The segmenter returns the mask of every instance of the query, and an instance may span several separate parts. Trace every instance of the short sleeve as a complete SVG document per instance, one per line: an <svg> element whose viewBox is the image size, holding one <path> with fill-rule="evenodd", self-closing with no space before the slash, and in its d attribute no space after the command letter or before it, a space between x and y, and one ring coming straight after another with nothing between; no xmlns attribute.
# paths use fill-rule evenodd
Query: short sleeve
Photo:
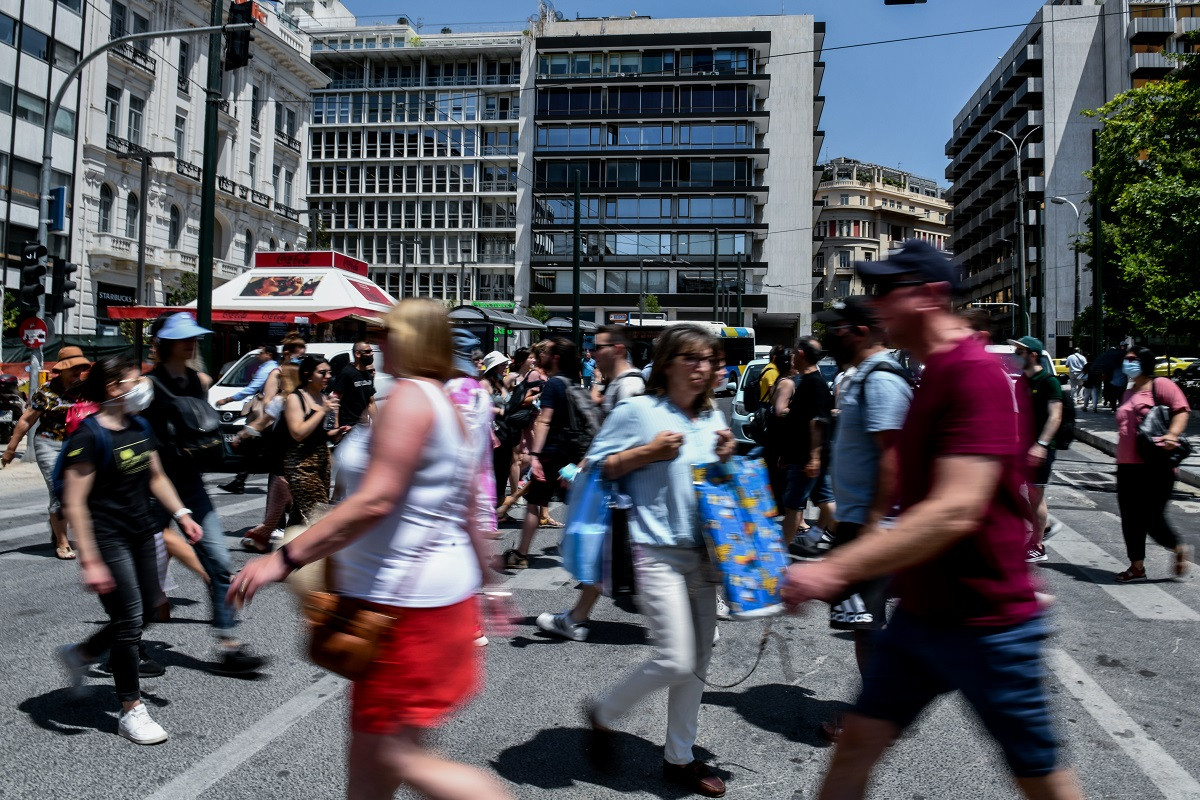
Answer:
<svg viewBox="0 0 1200 800"><path fill-rule="evenodd" d="M1153 388L1159 403L1170 406L1172 412L1185 411L1191 411L1190 406L1183 391L1174 381L1167 379L1155 379Z"/></svg>
<svg viewBox="0 0 1200 800"><path fill-rule="evenodd" d="M938 380L930 384L928 369L921 393L936 393L945 398L937 425L937 455L1011 455L1020 446L1022 429L1020 420L1021 404L1014 384L997 362L985 364L975 361L957 360L939 370ZM1024 407L1028 414L1028 401Z"/></svg>
<svg viewBox="0 0 1200 800"><path fill-rule="evenodd" d="M49 398L44 391L40 390L35 393L30 403L31 408L40 412L44 412L50 407L51 403Z"/></svg>
<svg viewBox="0 0 1200 800"><path fill-rule="evenodd" d="M566 388L564 382L556 378L551 378L544 386L540 396L541 408L548 409L557 410L565 405L566 395Z"/></svg>
<svg viewBox="0 0 1200 800"><path fill-rule="evenodd" d="M588 461L598 461L620 452L643 445L649 441L646 434L647 426L642 423L638 400L618 404L605 420L595 437L586 456Z"/></svg>
<svg viewBox="0 0 1200 800"><path fill-rule="evenodd" d="M1062 387L1057 377L1052 375L1045 380L1048 389L1047 396L1047 400L1051 402L1056 401L1061 401L1063 398Z"/></svg>
<svg viewBox="0 0 1200 800"><path fill-rule="evenodd" d="M880 371L877 375L869 375L864 379L863 390L866 402L866 417L865 426L868 433L899 430L903 427L913 396L912 390L908 383L901 377L892 373Z"/></svg>
<svg viewBox="0 0 1200 800"><path fill-rule="evenodd" d="M97 464L96 441L95 436L89 426L81 425L67 440L62 449L65 468L80 463Z"/></svg>

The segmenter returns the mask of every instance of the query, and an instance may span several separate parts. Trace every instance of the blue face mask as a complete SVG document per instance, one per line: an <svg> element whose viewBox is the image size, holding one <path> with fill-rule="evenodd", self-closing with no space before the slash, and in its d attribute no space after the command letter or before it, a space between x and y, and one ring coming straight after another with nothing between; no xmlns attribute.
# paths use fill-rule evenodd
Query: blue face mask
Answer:
<svg viewBox="0 0 1200 800"><path fill-rule="evenodd" d="M1122 370L1126 376L1132 379L1139 377L1142 373L1142 367L1140 363L1141 362L1125 360L1122 365Z"/></svg>

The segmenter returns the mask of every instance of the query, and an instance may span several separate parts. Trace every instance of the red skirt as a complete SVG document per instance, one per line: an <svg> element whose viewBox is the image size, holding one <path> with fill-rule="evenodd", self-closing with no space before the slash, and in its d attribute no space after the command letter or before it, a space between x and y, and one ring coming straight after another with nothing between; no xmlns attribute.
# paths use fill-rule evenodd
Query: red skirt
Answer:
<svg viewBox="0 0 1200 800"><path fill-rule="evenodd" d="M380 735L392 735L406 728L429 728L438 726L477 692L482 684L483 649L474 644L481 620L476 597L472 597L450 606L430 608L403 608L403 616L381 643L370 671L365 678L352 684L351 726L354 731Z"/></svg>

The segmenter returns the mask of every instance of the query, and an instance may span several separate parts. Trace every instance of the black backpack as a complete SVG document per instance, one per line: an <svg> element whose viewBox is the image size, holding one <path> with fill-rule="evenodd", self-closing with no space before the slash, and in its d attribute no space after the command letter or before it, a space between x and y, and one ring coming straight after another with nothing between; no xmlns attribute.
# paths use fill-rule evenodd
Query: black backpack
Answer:
<svg viewBox="0 0 1200 800"><path fill-rule="evenodd" d="M180 460L188 463L199 472L222 471L225 458L225 447L220 427L220 418L217 410L204 399L183 395L177 395L170 391L164 383L152 374L148 376L154 385L156 400L161 400L164 411L165 430L160 431L160 448L169 449Z"/></svg>
<svg viewBox="0 0 1200 800"><path fill-rule="evenodd" d="M533 423L537 416L539 410L532 405L524 406L524 400L528 391L525 379L513 387L504 406L504 414L495 421L495 432L502 446L507 447L515 446L519 442L522 435Z"/></svg>
<svg viewBox="0 0 1200 800"><path fill-rule="evenodd" d="M1052 442L1056 450L1067 450L1076 439L1076 412L1074 400L1068 395L1064 395L1061 403L1062 413L1060 424Z"/></svg>
<svg viewBox="0 0 1200 800"><path fill-rule="evenodd" d="M566 415L568 420L559 433L562 452L568 459L570 463L578 463L584 458L601 424L600 409L583 387L562 376L556 376L551 380L561 380L565 386L567 399Z"/></svg>

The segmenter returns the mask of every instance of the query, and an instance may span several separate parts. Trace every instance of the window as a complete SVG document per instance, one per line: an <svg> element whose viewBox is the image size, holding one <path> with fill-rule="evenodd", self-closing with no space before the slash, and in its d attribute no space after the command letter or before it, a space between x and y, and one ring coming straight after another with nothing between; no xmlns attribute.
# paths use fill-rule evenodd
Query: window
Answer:
<svg viewBox="0 0 1200 800"><path fill-rule="evenodd" d="M114 198L112 190L107 184L103 184L100 189L99 204L99 214L98 227L100 232L105 233L111 232Z"/></svg>
<svg viewBox="0 0 1200 800"><path fill-rule="evenodd" d="M249 180L251 189L257 189L257 162L258 156L257 152L251 150L249 154L248 167Z"/></svg>
<svg viewBox="0 0 1200 800"><path fill-rule="evenodd" d="M273 165L272 178L273 200L277 205L281 203L281 167L278 165ZM276 249L272 246L272 250ZM368 168L369 170L374 168Z"/></svg>
<svg viewBox="0 0 1200 800"><path fill-rule="evenodd" d="M172 205L169 212L168 245L172 249L179 249L181 230L181 214L178 206Z"/></svg>
<svg viewBox="0 0 1200 800"><path fill-rule="evenodd" d="M120 109L122 94L122 88L109 84L106 90L106 100L107 134L110 136L119 136L120 128Z"/></svg>
<svg viewBox="0 0 1200 800"><path fill-rule="evenodd" d="M137 195L131 192L127 197L126 204L126 219L125 234L126 238L134 239L138 237L139 225L139 215L140 209Z"/></svg>
<svg viewBox="0 0 1200 800"><path fill-rule="evenodd" d="M243 259L245 266L249 267L253 258L254 246L254 240L252 232L248 228L245 232L243 255Z"/></svg>
<svg viewBox="0 0 1200 800"><path fill-rule="evenodd" d="M45 126L46 101L42 98L18 89L17 94L15 115L18 119L22 119L39 126Z"/></svg>
<svg viewBox="0 0 1200 800"><path fill-rule="evenodd" d="M46 62L50 60L50 39L46 34L26 24L22 26L20 41L21 39L20 49L24 52Z"/></svg>
<svg viewBox="0 0 1200 800"><path fill-rule="evenodd" d="M59 6L66 8L77 13L80 13L82 8L82 0L59 0Z"/></svg>
<svg viewBox="0 0 1200 800"><path fill-rule="evenodd" d="M55 41L53 47L54 65L60 69L68 71L78 64L79 58L79 52L59 41Z"/></svg>
<svg viewBox="0 0 1200 800"><path fill-rule="evenodd" d="M258 85L251 86L251 122L254 129L258 130L261 106L261 93Z"/></svg>
<svg viewBox="0 0 1200 800"><path fill-rule="evenodd" d="M127 8L123 3L117 2L112 2L110 9L110 39L115 39L127 35L126 26Z"/></svg>
<svg viewBox="0 0 1200 800"><path fill-rule="evenodd" d="M13 202L24 205L38 207L40 180L40 165L17 158L14 158L11 163L11 175L10 198Z"/></svg>
<svg viewBox="0 0 1200 800"><path fill-rule="evenodd" d="M138 145L142 145L142 133L145 105L145 100L130 93L129 99L127 133L126 139L133 144Z"/></svg>
<svg viewBox="0 0 1200 800"><path fill-rule="evenodd" d="M180 91L188 92L188 87L190 72L190 47L189 42L182 39L179 43L179 49L177 67L177 77Z"/></svg>
<svg viewBox="0 0 1200 800"><path fill-rule="evenodd" d="M293 195L294 173L295 172L288 170L284 172L284 189L283 202L285 206L292 207Z"/></svg>
<svg viewBox="0 0 1200 800"><path fill-rule="evenodd" d="M0 83L0 112L12 114L13 105L13 87L5 83Z"/></svg>
<svg viewBox="0 0 1200 800"><path fill-rule="evenodd" d="M7 44L12 46L16 46L17 27L17 23L15 19L5 14L0 13L0 43Z"/></svg>
<svg viewBox="0 0 1200 800"><path fill-rule="evenodd" d="M187 153L186 128L186 117L177 113L175 117L174 135L175 141L175 152L177 160L185 161Z"/></svg>
<svg viewBox="0 0 1200 800"><path fill-rule="evenodd" d="M133 11L130 16L131 26L128 32L132 34L145 33L149 31L149 20L144 16ZM132 43L132 47L144 54L149 54L149 40L140 40Z"/></svg>
<svg viewBox="0 0 1200 800"><path fill-rule="evenodd" d="M75 112L61 107L57 111L53 126L55 132L68 136L74 136L75 132Z"/></svg>
<svg viewBox="0 0 1200 800"><path fill-rule="evenodd" d="M840 200L839 204L844 206L849 205L849 194L840 194Z"/></svg>

